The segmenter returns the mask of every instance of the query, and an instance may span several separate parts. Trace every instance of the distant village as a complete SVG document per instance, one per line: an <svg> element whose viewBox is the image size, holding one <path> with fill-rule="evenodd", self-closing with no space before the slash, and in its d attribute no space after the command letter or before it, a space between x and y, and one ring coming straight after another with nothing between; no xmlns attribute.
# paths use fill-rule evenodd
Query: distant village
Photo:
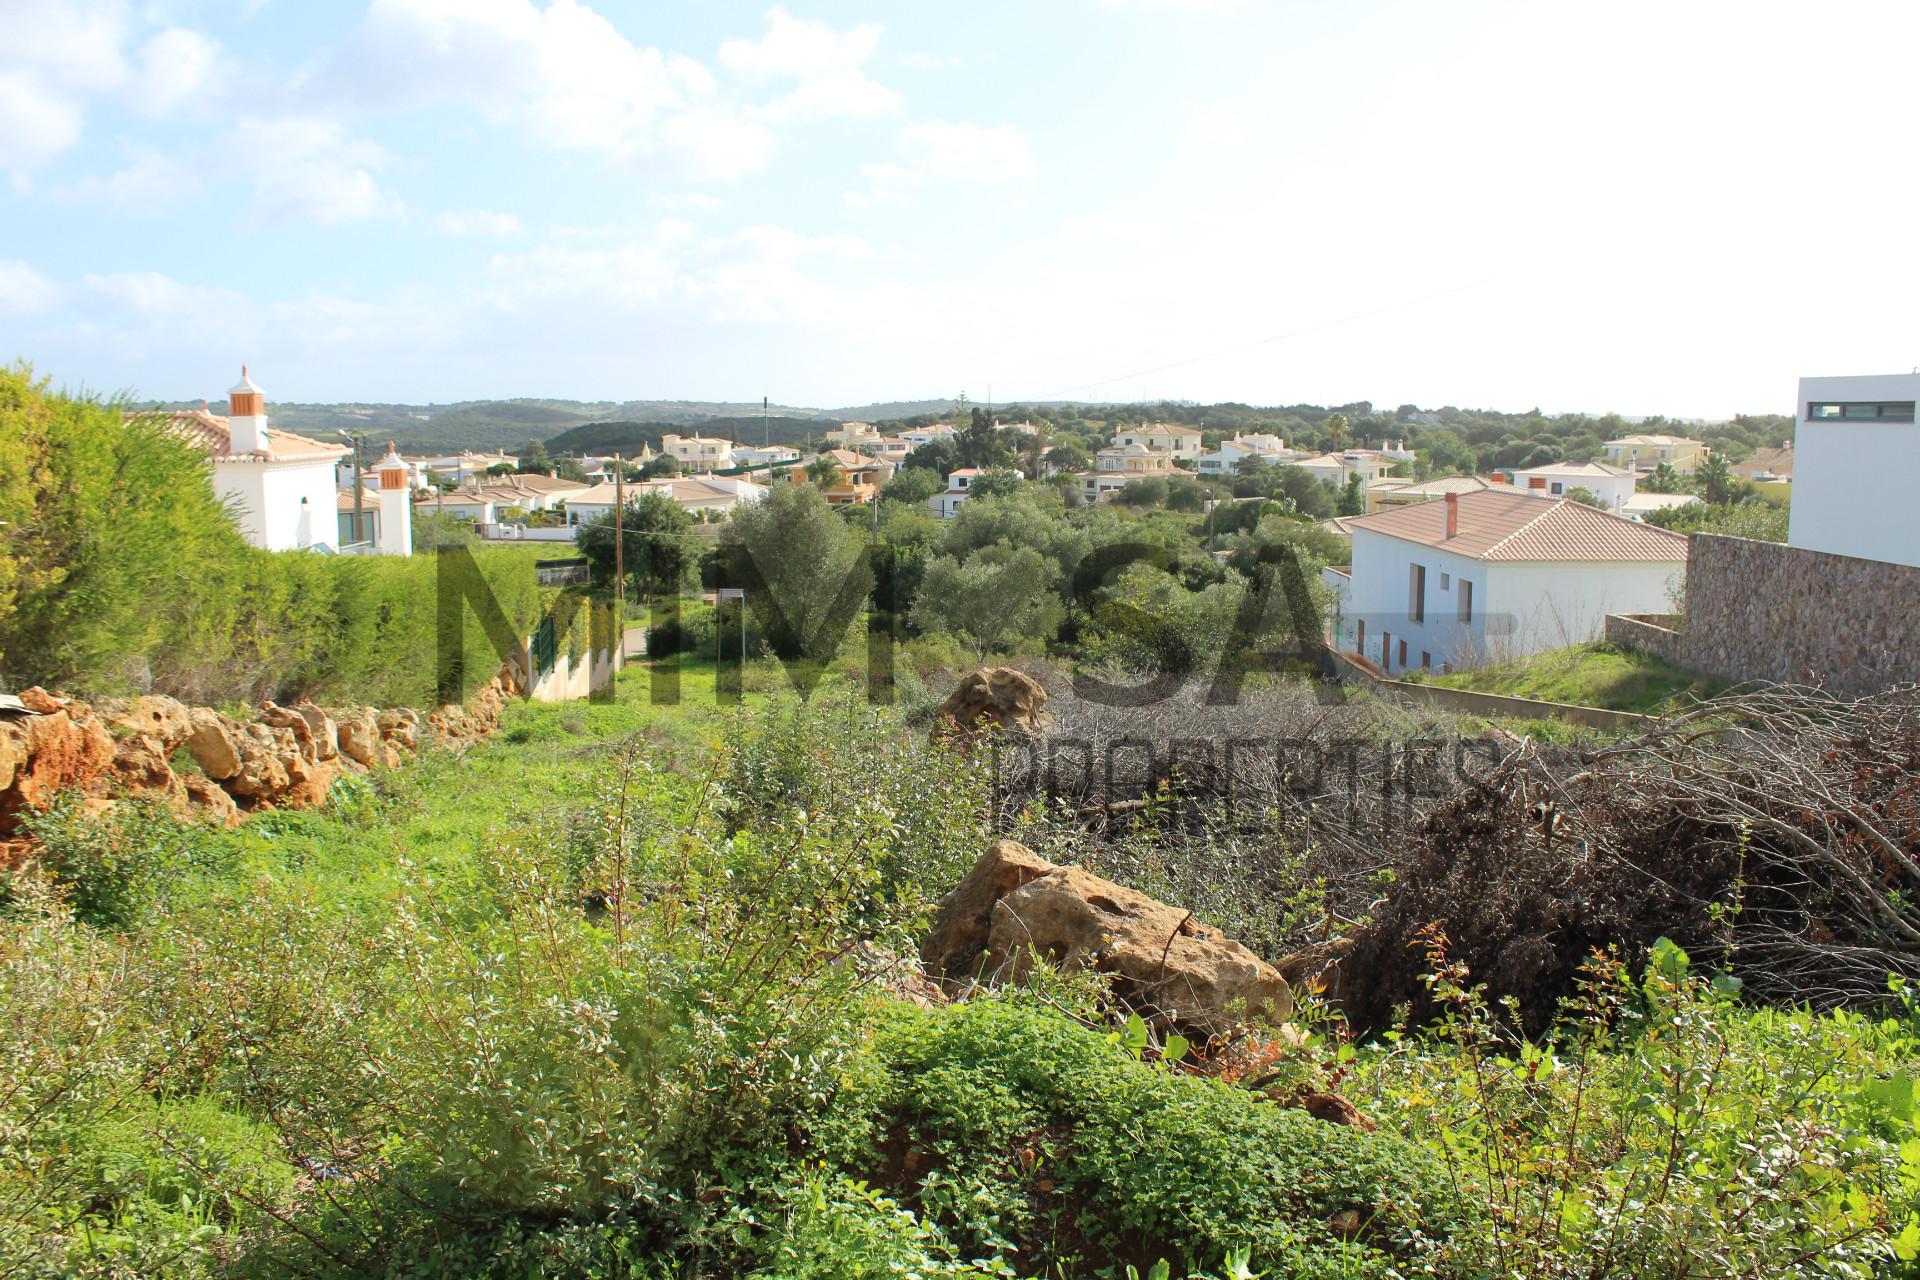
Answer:
<svg viewBox="0 0 1920 1280"><path fill-rule="evenodd" d="M1380 677L1468 668L1613 635L1612 619L1676 619L1688 594L1689 537L1648 522L1652 514L1702 502L1685 484L1715 456L1707 443L1673 434L1629 434L1604 441L1602 458L1410 479L1415 454L1402 439L1326 452L1297 451L1276 435L1239 433L1211 440L1194 426L1155 422L1120 427L1090 460L1073 449L1074 468L1058 467L1043 435L1024 451L1031 473L1087 506L1110 503L1140 482L1228 480L1268 468L1292 468L1348 496L1347 513L1319 522L1349 553L1321 570L1328 600L1326 639ZM887 433L872 423L844 421L811 448L753 447L718 436L667 434L634 456L582 456L543 470L502 451L412 456L387 445L372 454L272 428L261 388L244 367L223 416L205 408L170 415L179 430L211 454L213 482L257 546L351 555L412 555L422 519L458 520L484 541L573 543L583 525L650 494L670 499L708 527L785 484L815 486L833 507L874 504L913 452L965 431L967 423L938 422ZM1795 440L1759 450L1729 471L1775 502L1791 500L1791 548L1903 566L1920 566L1920 536L1884 513L1900 504L1865 501L1881 479L1859 464L1897 428L1910 452L1919 376L1805 379L1801 389ZM989 470L961 466L924 503L931 517L953 521ZM1033 423L990 421L995 432L1034 437Z"/></svg>

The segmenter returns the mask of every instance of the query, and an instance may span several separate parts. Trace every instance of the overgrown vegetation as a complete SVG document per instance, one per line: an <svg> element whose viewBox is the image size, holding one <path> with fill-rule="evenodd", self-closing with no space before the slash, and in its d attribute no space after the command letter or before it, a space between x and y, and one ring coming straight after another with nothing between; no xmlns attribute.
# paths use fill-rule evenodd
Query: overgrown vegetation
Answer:
<svg viewBox="0 0 1920 1280"><path fill-rule="evenodd" d="M77 691L155 691L197 702L224 703L295 697L427 706L435 701L439 662L434 558L339 557L259 550L247 544L208 483L208 460L151 418L125 416L122 404L51 392L22 368L0 370L0 674L9 688L37 684ZM542 604L532 567L538 548L477 548L471 561L513 628L529 633ZM493 654L477 616L469 611L462 641L468 655ZM466 667L465 691L492 677L499 662L474 659Z"/></svg>
<svg viewBox="0 0 1920 1280"><path fill-rule="evenodd" d="M1648 655L1599 641L1544 651L1529 657L1445 675L1408 671L1403 679L1439 686L1646 714L1688 705L1691 700L1717 693L1725 683L1676 668Z"/></svg>
<svg viewBox="0 0 1920 1280"><path fill-rule="evenodd" d="M1915 1019L1898 985L1872 1014L1757 1005L1743 947L1689 947L1597 923L1545 1004L1507 1005L1506 974L1540 952L1499 953L1501 934L1440 898L1397 963L1419 978L1418 1021L1391 1010L1363 1040L1310 998L1298 1026L1189 1045L1161 1039L1113 1004L1097 974L1040 974L1032 988L922 1009L891 993L933 900L959 878L989 836L994 756L931 743L904 708L869 705L843 653L804 702L755 673L738 708L720 708L712 665L681 657L678 706L654 706L645 671L630 670L614 704L514 707L493 744L349 783L326 812L260 815L235 832L178 827L160 812L125 810L111 822L56 808L37 827L50 856L13 872L0 932L0 1271L90 1276L1071 1277L1899 1276L1920 1247ZM1142 807L1030 806L1003 816L1054 857L1081 855L1280 956L1344 913L1387 916L1420 875L1400 858L1393 795L1367 797L1359 829L1302 816L1344 792L1337 774L1305 779L1290 759L1210 767L1162 756ZM1234 711L1282 736L1388 744L1434 729L1385 704L1328 705L1280 687ZM1459 836L1546 885L1596 837L1577 808L1551 849L1505 809ZM1063 730L1088 736L1126 732L1129 712L1060 698ZM1189 801L1231 775L1266 798L1209 818ZM1725 912L1675 899L1667 923L1738 933L1739 896ZM1884 747L1858 802L1896 811L1902 776ZM1377 1127L1333 1125L1294 1103L1337 1090ZM1175 738L1211 713L1197 694L1159 718ZM1701 758L1679 767L1699 805L1717 793ZM1453 786L1421 785L1420 812L1452 811ZM1515 801L1491 755L1477 785ZM1749 886L1760 884L1759 834L1746 842ZM1372 981L1372 959L1338 982Z"/></svg>

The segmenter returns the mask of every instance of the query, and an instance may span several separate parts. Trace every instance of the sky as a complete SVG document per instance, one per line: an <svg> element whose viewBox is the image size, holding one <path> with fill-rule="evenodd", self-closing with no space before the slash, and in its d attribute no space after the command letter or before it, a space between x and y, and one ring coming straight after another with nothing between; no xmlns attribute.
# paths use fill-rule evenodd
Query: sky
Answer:
<svg viewBox="0 0 1920 1280"><path fill-rule="evenodd" d="M1920 365L1920 184L1909 54L1920 38L1920 4L1689 1L1595 5L1367 0L981 0L949 5L809 0L764 4L543 0L0 0L0 360L23 359L62 386L167 399L219 397L246 361L271 400L424 403L502 397L758 400L821 407L926 397L1413 404L1722 418L1736 412L1791 412L1799 375L1904 372Z"/></svg>

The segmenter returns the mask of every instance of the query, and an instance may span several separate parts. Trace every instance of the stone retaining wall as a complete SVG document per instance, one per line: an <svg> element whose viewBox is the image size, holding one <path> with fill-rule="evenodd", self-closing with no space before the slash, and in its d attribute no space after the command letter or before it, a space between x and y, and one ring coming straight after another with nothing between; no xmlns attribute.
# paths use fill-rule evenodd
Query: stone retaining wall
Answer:
<svg viewBox="0 0 1920 1280"><path fill-rule="evenodd" d="M1676 628L1642 616L1610 615L1605 624L1605 639L1651 654L1679 667L1734 681L1761 680L1790 683L1819 683L1840 696L1864 696L1895 684L1920 682L1920 569L1733 537L1695 533L1691 539L1684 618Z"/></svg>

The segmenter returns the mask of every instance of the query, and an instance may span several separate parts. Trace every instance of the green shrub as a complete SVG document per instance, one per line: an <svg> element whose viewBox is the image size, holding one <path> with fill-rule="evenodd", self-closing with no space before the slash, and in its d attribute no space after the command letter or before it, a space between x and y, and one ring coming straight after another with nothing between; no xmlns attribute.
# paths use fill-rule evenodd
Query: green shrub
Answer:
<svg viewBox="0 0 1920 1280"><path fill-rule="evenodd" d="M108 814L90 813L78 791L59 792L48 809L28 816L24 826L40 847L35 861L4 874L10 878L0 881L0 905L18 895L18 889L8 886L22 876L45 875L58 888L79 922L100 928L126 928L191 876L218 873L231 865L235 846L228 834L179 819L162 799L124 801Z"/></svg>
<svg viewBox="0 0 1920 1280"><path fill-rule="evenodd" d="M1437 1160L1403 1139L1332 1125L1229 1084L1138 1061L1104 1035L1053 1012L1009 1000L980 999L934 1011L889 1009L867 1067L853 1075L819 1132L823 1152L840 1167L887 1188L971 1252L998 1251L1034 1271L1073 1256L1100 1276L1165 1258L1186 1269L1210 1265L1241 1246L1278 1275L1390 1274L1393 1257L1413 1258L1460 1221ZM1351 1241L1336 1226L1351 1211L1359 1236Z"/></svg>

